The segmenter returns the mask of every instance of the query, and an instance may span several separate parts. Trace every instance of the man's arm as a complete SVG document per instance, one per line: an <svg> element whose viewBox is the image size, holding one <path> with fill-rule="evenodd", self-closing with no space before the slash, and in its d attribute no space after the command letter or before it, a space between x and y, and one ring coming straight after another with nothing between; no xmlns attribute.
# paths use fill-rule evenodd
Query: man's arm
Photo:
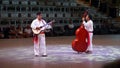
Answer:
<svg viewBox="0 0 120 68"><path fill-rule="evenodd" d="M35 22L35 20L33 20L31 24L31 28L34 29L36 29Z"/></svg>
<svg viewBox="0 0 120 68"><path fill-rule="evenodd" d="M82 22L83 20L82 24L85 26L87 26L87 24L84 17L83 19L82 17Z"/></svg>

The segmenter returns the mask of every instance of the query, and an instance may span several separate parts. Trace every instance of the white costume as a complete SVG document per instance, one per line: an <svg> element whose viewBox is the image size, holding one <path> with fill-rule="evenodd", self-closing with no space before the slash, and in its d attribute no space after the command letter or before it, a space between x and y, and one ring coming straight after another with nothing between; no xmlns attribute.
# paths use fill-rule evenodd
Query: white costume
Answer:
<svg viewBox="0 0 120 68"><path fill-rule="evenodd" d="M41 33L37 35L38 37L38 42L36 43L34 39L34 53L35 55L39 55L41 53L43 55L47 55L46 47L45 34L43 31L42 33ZM36 29L36 27L40 27L46 24L45 20L43 20L43 19L39 21L40 20L36 19L32 21L31 26L32 29ZM51 25L47 25L40 30L43 30L48 29L46 28L50 26Z"/></svg>
<svg viewBox="0 0 120 68"><path fill-rule="evenodd" d="M90 20L86 22L84 20L83 23L84 25L86 30L90 33L89 34L90 43L87 49L88 50L92 51L93 49L92 39L93 35L93 22L94 21Z"/></svg>

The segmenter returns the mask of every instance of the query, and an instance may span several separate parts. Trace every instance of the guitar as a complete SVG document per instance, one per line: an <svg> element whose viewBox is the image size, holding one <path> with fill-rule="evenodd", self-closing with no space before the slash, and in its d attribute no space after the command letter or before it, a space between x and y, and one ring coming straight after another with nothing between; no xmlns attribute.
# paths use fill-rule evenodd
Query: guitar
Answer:
<svg viewBox="0 0 120 68"><path fill-rule="evenodd" d="M38 34L42 31L44 30L41 30L42 28L53 23L54 22L56 21L54 20L50 21L49 23L45 24L44 25L39 28L41 29L32 29L32 30L34 34Z"/></svg>

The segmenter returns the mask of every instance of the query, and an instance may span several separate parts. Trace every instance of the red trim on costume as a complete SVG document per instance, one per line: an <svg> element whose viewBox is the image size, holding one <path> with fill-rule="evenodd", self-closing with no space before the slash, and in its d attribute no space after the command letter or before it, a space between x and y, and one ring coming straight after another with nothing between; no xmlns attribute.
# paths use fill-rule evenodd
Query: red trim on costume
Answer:
<svg viewBox="0 0 120 68"><path fill-rule="evenodd" d="M35 43L38 43L38 35L34 35L33 40Z"/></svg>
<svg viewBox="0 0 120 68"><path fill-rule="evenodd" d="M40 32L40 34L46 34L44 32Z"/></svg>
<svg viewBox="0 0 120 68"><path fill-rule="evenodd" d="M93 31L88 31L88 33L93 33Z"/></svg>
<svg viewBox="0 0 120 68"><path fill-rule="evenodd" d="M33 41L36 43L38 43L38 36L39 34L35 34L33 38ZM40 34L45 34L44 32L40 32Z"/></svg>

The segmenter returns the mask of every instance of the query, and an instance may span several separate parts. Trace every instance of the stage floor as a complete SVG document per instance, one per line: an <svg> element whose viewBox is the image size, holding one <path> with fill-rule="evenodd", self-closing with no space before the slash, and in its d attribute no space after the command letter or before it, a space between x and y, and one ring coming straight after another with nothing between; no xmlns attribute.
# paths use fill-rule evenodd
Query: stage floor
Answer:
<svg viewBox="0 0 120 68"><path fill-rule="evenodd" d="M0 68L102 68L102 66L106 63L112 62L112 61L120 59L120 35L95 35L93 38L93 42L94 46L93 47L94 49L92 54L88 54L84 53L79 54L76 52L72 50L71 45L72 40L76 37L74 36L70 36L52 37L46 37L47 47L48 57L44 57L38 56L40 57L35 57L33 53L33 47L32 38L14 39L0 39Z"/></svg>

